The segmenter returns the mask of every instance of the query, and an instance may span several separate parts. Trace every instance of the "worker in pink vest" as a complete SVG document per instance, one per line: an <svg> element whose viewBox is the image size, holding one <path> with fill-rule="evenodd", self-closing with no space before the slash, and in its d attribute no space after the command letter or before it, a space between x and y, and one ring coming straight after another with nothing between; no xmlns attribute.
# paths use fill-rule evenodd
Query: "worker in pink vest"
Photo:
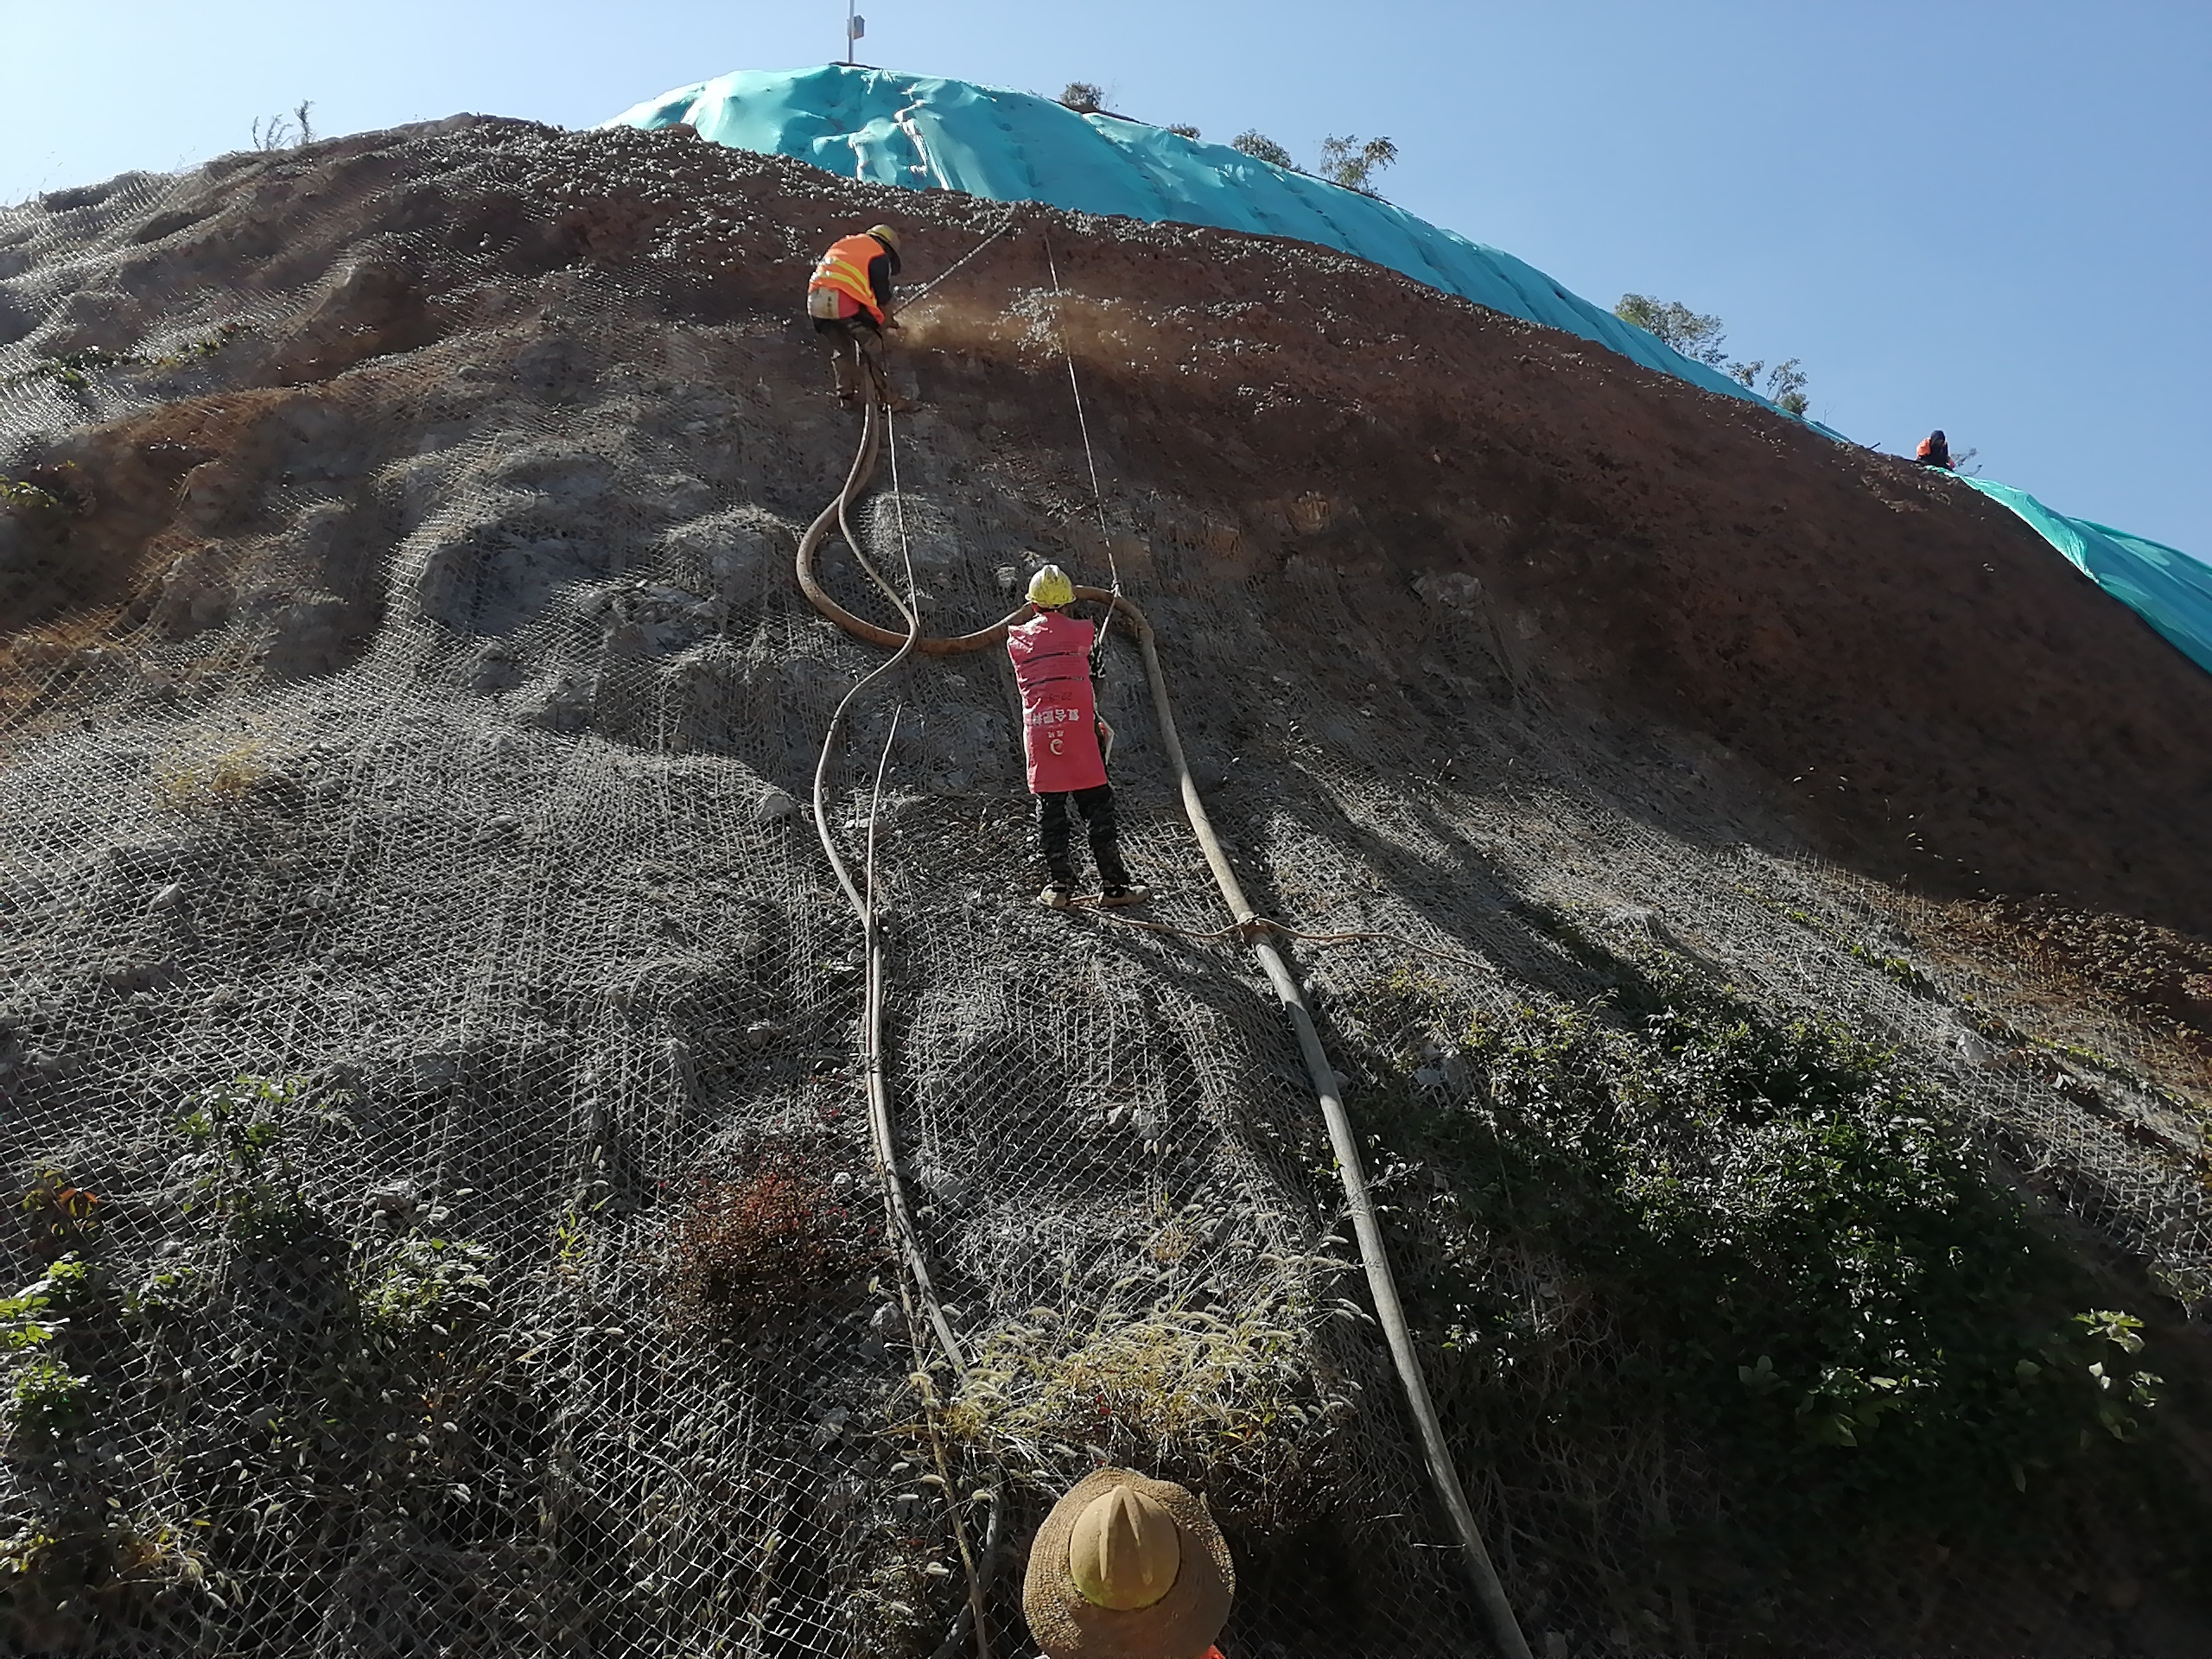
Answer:
<svg viewBox="0 0 2212 1659"><path fill-rule="evenodd" d="M1102 887L1098 903L1108 907L1136 905L1149 899L1149 889L1133 881L1121 857L1113 791L1108 779L1100 734L1111 734L1096 715L1094 692L1096 628L1065 613L1075 597L1071 580L1055 565L1046 565L1032 578L1027 594L1035 615L1008 630L1007 648L1021 691L1028 785L1036 798L1039 838L1049 879L1038 900L1050 909L1066 909L1075 899L1076 879L1070 856L1070 804L1082 816Z"/></svg>

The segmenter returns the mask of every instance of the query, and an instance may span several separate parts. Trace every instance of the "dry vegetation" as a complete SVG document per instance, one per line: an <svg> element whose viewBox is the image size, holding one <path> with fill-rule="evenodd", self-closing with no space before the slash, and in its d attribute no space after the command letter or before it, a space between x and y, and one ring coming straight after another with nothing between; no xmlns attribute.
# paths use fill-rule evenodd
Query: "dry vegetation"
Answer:
<svg viewBox="0 0 2212 1659"><path fill-rule="evenodd" d="M866 1224L836 1192L820 1157L810 1147L763 1146L750 1149L731 1160L735 1166L700 1174L686 1205L669 1228L665 1267L670 1322L680 1330L696 1334L734 1332L779 1311L804 1307L838 1294L870 1258Z"/></svg>

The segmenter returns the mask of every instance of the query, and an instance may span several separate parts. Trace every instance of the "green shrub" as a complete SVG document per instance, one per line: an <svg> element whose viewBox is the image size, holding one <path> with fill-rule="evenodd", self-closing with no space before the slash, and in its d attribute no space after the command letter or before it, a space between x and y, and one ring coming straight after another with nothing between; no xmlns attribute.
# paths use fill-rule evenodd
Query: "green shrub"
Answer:
<svg viewBox="0 0 2212 1659"><path fill-rule="evenodd" d="M345 1122L334 1100L317 1100L306 1078L244 1075L194 1093L176 1127L200 1152L186 1209L212 1211L232 1236L243 1242L276 1245L302 1236L315 1219L300 1182L299 1169L322 1137Z"/></svg>
<svg viewBox="0 0 2212 1659"><path fill-rule="evenodd" d="M98 1312L104 1294L104 1274L95 1264L73 1252L55 1260L43 1277L10 1298L0 1299L0 1352L14 1356L16 1361L5 1385L7 1416L15 1434L35 1445L51 1444L83 1427L92 1414L92 1383L62 1358L72 1327Z"/></svg>
<svg viewBox="0 0 2212 1659"><path fill-rule="evenodd" d="M90 1420L92 1403L91 1381L58 1360L40 1357L17 1367L10 1381L7 1399L10 1423L15 1433L36 1444L54 1444L84 1426Z"/></svg>
<svg viewBox="0 0 2212 1659"><path fill-rule="evenodd" d="M53 1341L68 1320L54 1310L50 1281L42 1279L10 1298L0 1299L0 1347L12 1352L28 1352Z"/></svg>
<svg viewBox="0 0 2212 1659"><path fill-rule="evenodd" d="M1287 170L1296 170L1294 160L1286 148L1255 130L1249 130L1231 140L1231 148L1252 157Z"/></svg>
<svg viewBox="0 0 2212 1659"><path fill-rule="evenodd" d="M1932 1527L2005 1524L1992 1501L2135 1433L2158 1382L2142 1365L2141 1325L2125 1312L2065 1313L2081 1282L1930 1093L1898 1077L1885 1053L1830 1023L1769 1019L1724 987L1672 960L1597 1006L1522 1011L1464 1033L1470 1098L1440 1110L1402 1093L1389 1138L1402 1156L1433 1166L1448 1186L1431 1217L1446 1259L1422 1294L1460 1386L1511 1409L1536 1409L1568 1434L1630 1421L1660 1422L1709 1453L1740 1514L1778 1505L1798 1524L1900 1520ZM1554 1287L1550 1306L1534 1309L1500 1269L1510 1264ZM1585 1364L1593 1344L1612 1356L1605 1365Z"/></svg>
<svg viewBox="0 0 2212 1659"><path fill-rule="evenodd" d="M448 1338L480 1324L492 1311L490 1283L486 1271L493 1258L490 1249L474 1241L416 1237L402 1240L383 1257L361 1299L363 1319L371 1331L393 1339L424 1334Z"/></svg>

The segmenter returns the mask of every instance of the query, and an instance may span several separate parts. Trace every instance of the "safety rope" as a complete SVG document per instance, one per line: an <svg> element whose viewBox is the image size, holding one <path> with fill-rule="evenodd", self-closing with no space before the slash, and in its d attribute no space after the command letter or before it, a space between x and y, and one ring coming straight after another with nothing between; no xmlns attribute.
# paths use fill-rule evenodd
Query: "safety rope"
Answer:
<svg viewBox="0 0 2212 1659"><path fill-rule="evenodd" d="M925 296L933 289L967 264L1016 224L1031 204L1025 201L1013 204L1004 219L965 255L914 290L899 306L902 310Z"/></svg>
<svg viewBox="0 0 2212 1659"><path fill-rule="evenodd" d="M1118 601L1123 591L1115 550L1103 509L1103 491L1079 385L1074 354L1067 328L1065 299L1048 232L1040 232L1053 289L1055 323L1062 347L1093 493L1094 512L1109 563L1111 595ZM1115 615L1115 606L1109 605L1094 645L1094 657L1102 652Z"/></svg>
<svg viewBox="0 0 2212 1659"><path fill-rule="evenodd" d="M1260 931L1320 947L1371 942L1392 944L1405 950L1494 976L1496 968L1484 959L1425 946L1402 935L1379 931L1349 931L1322 933L1300 930L1274 918L1256 916L1245 923L1216 930L1198 930L1127 916L1114 910L1077 905L1073 912L1113 925L1179 937L1197 943L1245 942Z"/></svg>

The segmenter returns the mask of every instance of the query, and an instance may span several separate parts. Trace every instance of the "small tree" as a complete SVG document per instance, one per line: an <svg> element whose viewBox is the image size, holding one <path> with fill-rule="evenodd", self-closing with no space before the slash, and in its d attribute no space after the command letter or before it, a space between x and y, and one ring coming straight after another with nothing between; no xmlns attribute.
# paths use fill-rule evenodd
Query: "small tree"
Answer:
<svg viewBox="0 0 2212 1659"><path fill-rule="evenodd" d="M1071 81L1064 88L1058 100L1063 105L1079 114L1098 113L1103 108L1104 93L1097 84L1082 81Z"/></svg>
<svg viewBox="0 0 2212 1659"><path fill-rule="evenodd" d="M1624 294L1614 308L1616 315L1656 335L1660 340L1687 357L1714 367L1723 367L1726 361L1724 324L1717 315L1697 314L1680 302L1660 302L1637 293Z"/></svg>
<svg viewBox="0 0 2212 1659"><path fill-rule="evenodd" d="M1201 137L1200 129L1194 124L1179 123L1167 125L1165 130L1187 139L1197 140Z"/></svg>
<svg viewBox="0 0 2212 1659"><path fill-rule="evenodd" d="M1614 308L1616 316L1645 329L1680 353L1729 374L1748 390L1756 391L1764 373L1768 400L1793 416L1803 417L1809 404L1806 391L1809 379L1795 357L1770 366L1764 360L1731 360L1726 353L1725 327L1719 316L1696 313L1680 302L1659 302L1643 295L1625 293Z"/></svg>
<svg viewBox="0 0 2212 1659"><path fill-rule="evenodd" d="M1319 175L1344 188L1372 194L1374 176L1394 163L1397 154L1394 142L1386 137L1372 138L1362 143L1354 136L1331 136L1323 142Z"/></svg>
<svg viewBox="0 0 2212 1659"><path fill-rule="evenodd" d="M1295 163L1286 148L1255 130L1249 130L1230 141L1232 148L1251 157L1288 170L1295 170Z"/></svg>
<svg viewBox="0 0 2212 1659"><path fill-rule="evenodd" d="M303 100L291 113L289 118L281 115L269 118L265 124L257 118L252 124L251 130L256 149L264 151L273 151L312 143L315 136L309 117L312 107L312 101Z"/></svg>
<svg viewBox="0 0 2212 1659"><path fill-rule="evenodd" d="M1803 417L1809 404L1805 391L1808 378L1802 370L1799 359L1792 358L1775 365L1768 373L1768 397L1777 405L1794 416Z"/></svg>

